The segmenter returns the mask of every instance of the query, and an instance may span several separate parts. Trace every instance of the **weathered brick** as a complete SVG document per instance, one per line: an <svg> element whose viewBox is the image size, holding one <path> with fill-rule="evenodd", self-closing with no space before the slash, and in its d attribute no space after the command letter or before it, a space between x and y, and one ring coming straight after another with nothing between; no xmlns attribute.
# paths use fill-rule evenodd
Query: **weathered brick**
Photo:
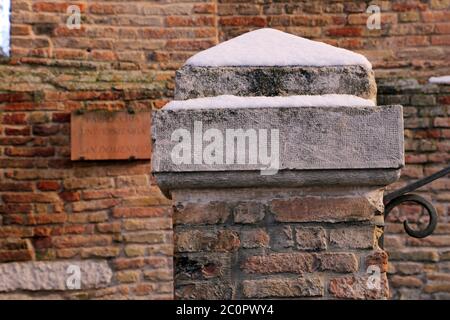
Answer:
<svg viewBox="0 0 450 320"><path fill-rule="evenodd" d="M207 255L201 254L190 254L176 255L175 260L175 277L178 283L183 282L188 282L201 280L222 279L222 281L229 279L231 276L231 255L228 253L215 253Z"/></svg>
<svg viewBox="0 0 450 320"><path fill-rule="evenodd" d="M109 258L118 256L120 253L120 248L118 247L97 247L93 248L85 248L81 249L81 257L84 258Z"/></svg>
<svg viewBox="0 0 450 320"><path fill-rule="evenodd" d="M265 214L263 204L256 202L241 202L233 209L234 219L235 223L249 224L253 223L257 223L263 219Z"/></svg>
<svg viewBox="0 0 450 320"><path fill-rule="evenodd" d="M320 271L327 271L343 273L356 272L359 266L358 261L356 257L353 253L339 253L326 253L316 254L315 257L317 261L315 264L315 268Z"/></svg>
<svg viewBox="0 0 450 320"><path fill-rule="evenodd" d="M174 208L174 224L211 224L222 223L226 221L231 213L231 208L227 203L223 202L212 202L208 203L191 203L177 204Z"/></svg>
<svg viewBox="0 0 450 320"><path fill-rule="evenodd" d="M317 297L323 296L324 292L324 287L321 279L316 277L312 277L308 278L299 278L295 279L283 278L279 278L255 280L244 280L242 284L243 286L243 295L247 298L272 298Z"/></svg>
<svg viewBox="0 0 450 320"><path fill-rule="evenodd" d="M167 218L152 218L150 219L130 219L124 220L123 226L125 230L129 231L146 230L171 230L172 226L172 220Z"/></svg>
<svg viewBox="0 0 450 320"><path fill-rule="evenodd" d="M396 275L389 278L389 282L392 287L410 287L417 288L422 286L423 284L421 280L416 277L412 276L398 276Z"/></svg>
<svg viewBox="0 0 450 320"><path fill-rule="evenodd" d="M330 222L351 221L368 220L377 212L376 208L371 205L368 200L364 198L314 197L304 197L302 198L282 199L272 200L270 205L276 221L283 222Z"/></svg>
<svg viewBox="0 0 450 320"><path fill-rule="evenodd" d="M370 266L374 265L379 267L382 273L383 272L387 272L388 268L388 255L385 251L381 250L378 250L371 253L365 257L365 265L366 269Z"/></svg>
<svg viewBox="0 0 450 320"><path fill-rule="evenodd" d="M87 188L94 189L111 188L114 186L113 181L111 178L96 178L91 178L75 179L73 178L64 180L63 185L65 189L70 190L83 189Z"/></svg>
<svg viewBox="0 0 450 320"><path fill-rule="evenodd" d="M228 283L222 281L216 282L210 281L212 282L199 282L177 286L175 290L175 299L200 300L228 300L232 298L235 290L234 286Z"/></svg>
<svg viewBox="0 0 450 320"><path fill-rule="evenodd" d="M119 204L121 200L117 199L103 199L105 200L84 201L73 202L72 205L72 210L75 212L92 211L105 209L113 207Z"/></svg>
<svg viewBox="0 0 450 320"><path fill-rule="evenodd" d="M61 236L53 237L53 244L55 248L64 248L77 247L98 246L102 246L111 244L112 240L110 236L102 235L71 235L69 236Z"/></svg>
<svg viewBox="0 0 450 320"><path fill-rule="evenodd" d="M243 230L240 232L240 236L241 246L244 248L251 248L268 247L269 243L269 236L265 230L263 229L253 229L249 230Z"/></svg>
<svg viewBox="0 0 450 320"><path fill-rule="evenodd" d="M368 226L366 227L350 227L335 229L330 230L330 247L338 248L351 249L371 249L376 247L376 242L378 238L378 229L373 226Z"/></svg>
<svg viewBox="0 0 450 320"><path fill-rule="evenodd" d="M372 285L368 285L369 281L370 281L369 276L348 276L330 279L328 288L331 295L337 298L346 299L384 299L388 298L389 294L388 283L385 273L381 273L380 278L378 284L379 286L377 288L376 284Z"/></svg>
<svg viewBox="0 0 450 320"><path fill-rule="evenodd" d="M160 232L142 232L138 233L131 233L123 234L124 241L128 243L150 243L148 244L156 243L160 243L164 242L165 236Z"/></svg>
<svg viewBox="0 0 450 320"><path fill-rule="evenodd" d="M391 250L388 252L390 260L425 261L429 261L431 262L439 260L439 255L436 249L415 249L411 250L405 249L400 250Z"/></svg>
<svg viewBox="0 0 450 320"><path fill-rule="evenodd" d="M171 212L171 208L157 207L121 207L119 208L117 207L113 209L113 217L118 218L130 218L165 217L169 217Z"/></svg>
<svg viewBox="0 0 450 320"><path fill-rule="evenodd" d="M239 235L235 232L230 230L211 231L205 230L189 230L187 231L175 230L175 250L178 252L189 252L208 251L225 252L238 250L240 243Z"/></svg>
<svg viewBox="0 0 450 320"><path fill-rule="evenodd" d="M324 228L318 227L295 227L295 238L298 249L303 250L325 250L327 247L327 240Z"/></svg>
<svg viewBox="0 0 450 320"><path fill-rule="evenodd" d="M128 271L121 271L116 273L115 276L118 282L123 283L132 283L137 282L140 276L140 271L130 270L126 270Z"/></svg>
<svg viewBox="0 0 450 320"><path fill-rule="evenodd" d="M249 257L241 264L241 268L244 272L248 273L269 274L290 272L288 273L299 273L299 274L311 272L314 270L314 263L315 259L312 254L304 253L278 253L274 254L269 254L265 256L253 256Z"/></svg>
<svg viewBox="0 0 450 320"><path fill-rule="evenodd" d="M27 239L10 238L2 241L0 238L0 262L4 263L14 261L26 261L35 259L35 254L31 242Z"/></svg>
<svg viewBox="0 0 450 320"><path fill-rule="evenodd" d="M270 235L270 247L274 250L282 250L286 248L294 247L295 242L293 234L293 229L291 226L287 225L288 226L273 226L269 229Z"/></svg>

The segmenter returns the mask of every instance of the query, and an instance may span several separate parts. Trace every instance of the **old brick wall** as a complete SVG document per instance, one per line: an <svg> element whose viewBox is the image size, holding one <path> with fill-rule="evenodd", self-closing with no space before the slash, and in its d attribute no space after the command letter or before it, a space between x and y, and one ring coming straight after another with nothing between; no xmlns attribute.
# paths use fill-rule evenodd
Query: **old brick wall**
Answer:
<svg viewBox="0 0 450 320"><path fill-rule="evenodd" d="M352 186L348 188L265 189L256 188L203 191L182 190L174 193L175 205L174 217L175 249L175 298L180 299L253 299L278 298L353 299L386 299L389 294L386 276L387 266L387 254L378 247L378 239L381 234L380 229L374 223L374 217L381 214L378 204L381 199L381 191ZM380 282L376 288L369 288L367 270L369 266L380 271Z"/></svg>
<svg viewBox="0 0 450 320"><path fill-rule="evenodd" d="M113 271L113 277L105 289L61 292L55 296L39 290L22 293L18 297L87 298L123 298L168 299L172 297L172 226L170 202L161 195L150 174L151 167L149 161L114 161L76 162L70 161L70 111L80 109L96 109L119 110L130 107L136 109L152 109L161 107L171 96L173 71L195 51L209 47L216 42L215 5L202 1L113 1L44 1L12 0L12 30L11 59L1 59L0 71L0 263L19 261L51 261L106 260ZM66 25L67 17L66 10L69 5L78 5L81 11L81 28L71 30Z"/></svg>
<svg viewBox="0 0 450 320"><path fill-rule="evenodd" d="M172 296L171 269L172 242L170 204L160 195L149 173L149 162L70 162L69 112L83 107L92 109L159 108L172 96L174 71L193 53L252 29L268 26L363 53L373 64L380 87L379 103L397 102L405 105L407 164L400 185L428 174L449 164L449 86L426 86L428 76L450 74L450 4L448 0L337 1L183 0L140 1L48 1L12 0L12 57L0 61L0 238L0 262L37 260L48 261L92 258L107 260L115 274L109 289L86 292L69 292L60 295L71 297L127 297L164 298ZM449 209L449 178L444 178L425 188L423 193L434 201L440 214L440 224L436 235L424 240L409 239L400 232L402 227L394 215L388 226L386 246L391 255L390 279L393 298L421 297L426 298L449 298L449 253L450 248ZM382 30L368 30L365 25L368 14L363 13L369 4L378 4L381 8ZM68 4L79 4L82 17L81 29L71 30L65 26Z"/></svg>

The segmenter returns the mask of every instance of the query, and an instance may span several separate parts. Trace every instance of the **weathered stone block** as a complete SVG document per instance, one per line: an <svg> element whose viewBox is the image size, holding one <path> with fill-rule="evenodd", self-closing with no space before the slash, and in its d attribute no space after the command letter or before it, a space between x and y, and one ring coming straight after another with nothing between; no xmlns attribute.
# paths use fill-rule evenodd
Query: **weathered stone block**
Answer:
<svg viewBox="0 0 450 320"><path fill-rule="evenodd" d="M154 173L160 187L164 190L214 187L277 186L330 185L336 184L383 185L393 182L398 178L398 171L403 165L403 122L401 106L384 106L382 107L308 107L217 109L162 111L155 113L153 117L153 130L154 150L152 164ZM194 160L191 155L187 163L176 163L172 158L172 152L180 140L172 141L172 134L182 128L192 135L195 131L215 129L225 134L228 128L240 128L245 131L249 129L258 130L279 130L276 174L260 174L269 168L261 163L240 163L236 161L230 163L223 159L220 163L209 164L203 161ZM245 143L238 150L249 155L251 143ZM198 148L204 148L207 144L202 139ZM193 149L194 138L187 147ZM197 126L201 122L201 130Z"/></svg>
<svg viewBox="0 0 450 320"><path fill-rule="evenodd" d="M69 266L73 265L80 268L80 273L81 289L88 289L105 287L111 282L112 272L106 261L94 261L86 260L84 261L68 261L46 262L28 262L0 264L0 292L8 292L18 290L27 290L31 291L48 290L70 290L67 286L67 279L74 273L69 273Z"/></svg>
<svg viewBox="0 0 450 320"><path fill-rule="evenodd" d="M247 66L233 67L203 67L187 65L177 71L176 76L175 99L178 100L223 95L252 96L318 95L329 94L348 94L374 100L376 99L376 85L373 71L362 66L356 66L310 67L306 66L260 67Z"/></svg>

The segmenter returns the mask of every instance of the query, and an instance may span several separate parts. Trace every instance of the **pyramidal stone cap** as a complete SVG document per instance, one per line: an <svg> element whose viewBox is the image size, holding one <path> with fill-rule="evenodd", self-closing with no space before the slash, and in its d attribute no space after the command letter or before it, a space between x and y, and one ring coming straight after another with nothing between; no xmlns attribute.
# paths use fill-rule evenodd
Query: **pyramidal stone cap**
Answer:
<svg viewBox="0 0 450 320"><path fill-rule="evenodd" d="M376 86L371 64L363 55L344 49L335 47L324 43L303 38L274 29L264 28L247 33L222 43L198 53L189 59L176 75L175 99L179 100L222 95L255 96L312 95L333 94L348 94L375 101L376 97Z"/></svg>

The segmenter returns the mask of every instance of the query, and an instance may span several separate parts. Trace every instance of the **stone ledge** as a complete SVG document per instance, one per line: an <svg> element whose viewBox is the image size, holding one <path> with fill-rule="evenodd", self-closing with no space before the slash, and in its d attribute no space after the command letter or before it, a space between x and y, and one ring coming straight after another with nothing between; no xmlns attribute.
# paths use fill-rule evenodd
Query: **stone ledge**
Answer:
<svg viewBox="0 0 450 320"><path fill-rule="evenodd" d="M400 169L375 169L369 170L310 170L294 171L292 170L280 171L275 175L262 176L259 171L209 172L200 172L154 173L158 185L161 190L166 196L170 197L170 191L174 190L191 189L243 188L252 187L259 187L264 188L279 187L290 188L316 186L356 186L386 186L398 180L400 176Z"/></svg>
<svg viewBox="0 0 450 320"><path fill-rule="evenodd" d="M175 99L177 100L224 95L249 96L276 96L299 95L348 94L376 101L376 84L373 71L361 66L353 66L313 67L294 66L290 67L203 67L185 66L177 71L176 78Z"/></svg>

